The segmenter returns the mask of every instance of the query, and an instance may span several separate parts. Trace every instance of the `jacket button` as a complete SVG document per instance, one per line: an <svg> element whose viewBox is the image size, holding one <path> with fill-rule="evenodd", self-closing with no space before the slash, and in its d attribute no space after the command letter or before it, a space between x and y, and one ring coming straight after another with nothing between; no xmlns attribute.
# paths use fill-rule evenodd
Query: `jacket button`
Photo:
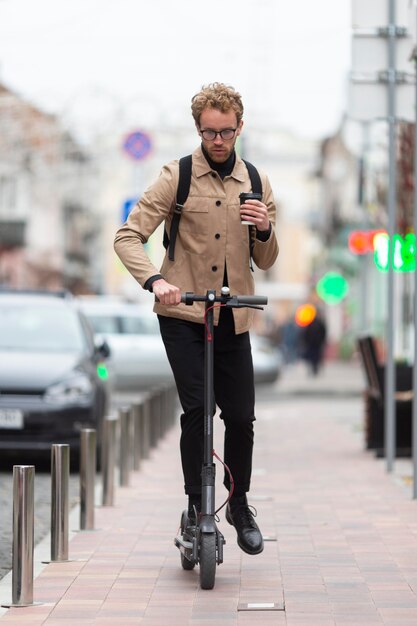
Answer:
<svg viewBox="0 0 417 626"><path fill-rule="evenodd" d="M216 201L216 206L220 206L221 205L221 201L219 200Z"/></svg>
<svg viewBox="0 0 417 626"><path fill-rule="evenodd" d="M220 234L218 233L216 233L215 236L216 239L219 239L220 238Z"/></svg>
<svg viewBox="0 0 417 626"><path fill-rule="evenodd" d="M213 272L216 272L217 270L217 266L212 266L212 268L211 268Z"/></svg>

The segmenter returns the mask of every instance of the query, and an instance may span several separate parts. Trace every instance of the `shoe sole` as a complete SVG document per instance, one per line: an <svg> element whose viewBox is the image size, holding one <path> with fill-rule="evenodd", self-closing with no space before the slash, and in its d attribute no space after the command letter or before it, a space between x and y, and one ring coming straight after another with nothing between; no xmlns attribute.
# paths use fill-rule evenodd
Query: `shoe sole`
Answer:
<svg viewBox="0 0 417 626"><path fill-rule="evenodd" d="M260 548L256 551L250 551L245 547L242 545L239 539L239 537L237 534L237 541L238 545L241 549L241 550L250 555L257 555L261 553L264 549L264 544L262 539L262 544ZM233 522L230 516L229 515L228 509L226 509L226 513L225 516L227 521L231 526L235 527Z"/></svg>

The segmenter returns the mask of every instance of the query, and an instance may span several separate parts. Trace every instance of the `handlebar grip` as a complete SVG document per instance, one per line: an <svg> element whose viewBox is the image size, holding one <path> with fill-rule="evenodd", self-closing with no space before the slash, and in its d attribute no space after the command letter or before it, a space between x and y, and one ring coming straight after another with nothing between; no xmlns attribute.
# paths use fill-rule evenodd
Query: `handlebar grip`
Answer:
<svg viewBox="0 0 417 626"><path fill-rule="evenodd" d="M181 303L183 303L187 305L192 305L194 302L199 301L204 301L206 297L202 296L197 296L192 292L184 292L186 293L181 293Z"/></svg>
<svg viewBox="0 0 417 626"><path fill-rule="evenodd" d="M264 296L252 295L238 295L236 297L238 304L243 305L266 305L268 302L268 297Z"/></svg>

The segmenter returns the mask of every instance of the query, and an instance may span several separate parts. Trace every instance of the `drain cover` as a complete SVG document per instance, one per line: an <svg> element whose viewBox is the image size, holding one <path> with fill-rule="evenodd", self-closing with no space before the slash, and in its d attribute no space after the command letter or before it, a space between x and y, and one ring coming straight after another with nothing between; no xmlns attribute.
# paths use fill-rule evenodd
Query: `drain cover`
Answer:
<svg viewBox="0 0 417 626"><path fill-rule="evenodd" d="M237 610L240 611L284 611L284 602L279 603L273 602L253 602L251 603L240 603Z"/></svg>

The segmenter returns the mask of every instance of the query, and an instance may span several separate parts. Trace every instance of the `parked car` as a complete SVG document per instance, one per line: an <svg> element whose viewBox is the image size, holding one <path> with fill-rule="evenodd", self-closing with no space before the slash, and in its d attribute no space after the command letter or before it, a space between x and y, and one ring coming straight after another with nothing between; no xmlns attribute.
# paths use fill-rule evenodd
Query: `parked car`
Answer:
<svg viewBox="0 0 417 626"><path fill-rule="evenodd" d="M105 365L109 350L105 343L96 344L91 326L78 307L75 299L51 293L36 293L0 291L0 450L42 451L49 450L52 443L69 443L72 451L79 448L80 430L85 427L96 428L100 441L102 420L109 406L109 387Z"/></svg>
<svg viewBox="0 0 417 626"><path fill-rule="evenodd" d="M276 382L279 378L282 372L283 362L284 362L282 353L280 349L272 344L266 337L251 332L251 342L254 371L255 384L270 384Z"/></svg>
<svg viewBox="0 0 417 626"><path fill-rule="evenodd" d="M150 305L120 302L105 298L95 297L79 298L80 306L91 324L97 337L104 338L110 347L111 355L109 366L113 379L114 391L119 392L131 392L144 390L162 383L173 383L173 377L159 330L158 320Z"/></svg>
<svg viewBox="0 0 417 626"><path fill-rule="evenodd" d="M116 391L137 391L163 382L173 382L173 378L159 330L159 325L151 305L127 303L104 297L80 297L80 305L98 336L106 338L111 350L111 357L109 368L114 375ZM267 339L252 334L251 339L256 383L271 383L278 379L282 365L282 357L280 351L269 343Z"/></svg>

